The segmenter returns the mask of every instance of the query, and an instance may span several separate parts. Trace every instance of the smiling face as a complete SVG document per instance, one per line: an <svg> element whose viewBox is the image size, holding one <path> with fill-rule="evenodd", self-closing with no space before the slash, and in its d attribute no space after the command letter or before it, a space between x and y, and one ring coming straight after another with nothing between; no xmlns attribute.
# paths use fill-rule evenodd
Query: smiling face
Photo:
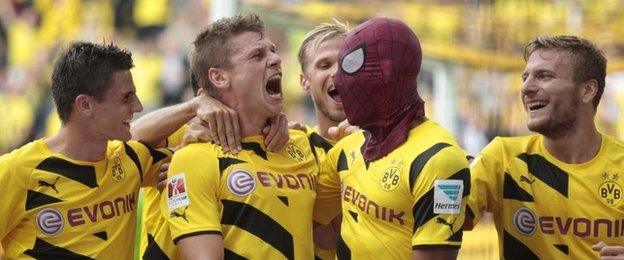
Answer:
<svg viewBox="0 0 624 260"><path fill-rule="evenodd" d="M230 61L231 66L224 70L235 96L239 98L240 104L243 112L265 117L269 117L277 115L282 111L283 98L282 93L281 78L282 74L281 69L281 59L276 53L276 47L269 39L256 32L248 31L234 36L227 40L227 44L231 52Z"/></svg>
<svg viewBox="0 0 624 260"><path fill-rule="evenodd" d="M344 37L337 36L329 39L323 42L315 49L310 49L306 55L306 61L304 73L301 76L301 84L303 89L310 92L313 101L317 110L321 112L322 116L326 117L332 121L336 122L340 122L346 119L345 113L342 104L341 99L333 83L333 76L337 70L338 54L340 47L343 43Z"/></svg>
<svg viewBox="0 0 624 260"><path fill-rule="evenodd" d="M99 102L93 102L93 114L94 120L92 125L95 132L109 140L118 140L127 141L131 139L130 126L134 113L140 112L144 109L136 94L136 89L130 71L120 71L112 73L110 81L110 87L106 92L103 100Z"/></svg>
<svg viewBox="0 0 624 260"><path fill-rule="evenodd" d="M528 122L528 128L532 131L539 133L551 138L555 138L563 136L576 126L581 100L579 93L580 86L574 81L574 64L570 53L563 51L544 49L533 51L528 60L525 71L522 76L523 82L521 93L522 100L529 117Z"/></svg>

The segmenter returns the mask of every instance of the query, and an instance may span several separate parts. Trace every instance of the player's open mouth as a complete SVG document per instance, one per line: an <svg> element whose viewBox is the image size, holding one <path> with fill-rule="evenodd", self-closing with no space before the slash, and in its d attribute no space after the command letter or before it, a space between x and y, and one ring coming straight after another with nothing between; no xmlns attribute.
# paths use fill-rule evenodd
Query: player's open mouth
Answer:
<svg viewBox="0 0 624 260"><path fill-rule="evenodd" d="M275 74L269 78L267 83L265 87L266 91L271 98L277 99L281 99L282 97L281 74Z"/></svg>
<svg viewBox="0 0 624 260"><path fill-rule="evenodd" d="M547 104L548 106L548 101L531 101L526 103L526 106L529 111L535 111L544 108Z"/></svg>
<svg viewBox="0 0 624 260"><path fill-rule="evenodd" d="M128 119L125 119L122 121L124 125L128 125L129 126L132 120L132 118Z"/></svg>
<svg viewBox="0 0 624 260"><path fill-rule="evenodd" d="M341 98L336 89L333 85L329 87L327 93L335 102L341 102Z"/></svg>

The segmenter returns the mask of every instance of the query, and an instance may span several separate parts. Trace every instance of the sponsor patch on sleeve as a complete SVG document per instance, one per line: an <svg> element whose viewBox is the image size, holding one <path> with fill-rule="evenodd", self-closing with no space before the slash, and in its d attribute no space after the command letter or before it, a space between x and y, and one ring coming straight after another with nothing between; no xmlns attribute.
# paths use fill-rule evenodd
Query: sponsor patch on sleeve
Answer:
<svg viewBox="0 0 624 260"><path fill-rule="evenodd" d="M436 180L434 184L434 193L433 214L451 214L456 215L460 214L461 210L461 203L464 185L463 180Z"/></svg>
<svg viewBox="0 0 624 260"><path fill-rule="evenodd" d="M171 212L179 208L188 206L190 203L188 196L186 182L184 173L181 173L170 178L167 185L168 205L169 211Z"/></svg>

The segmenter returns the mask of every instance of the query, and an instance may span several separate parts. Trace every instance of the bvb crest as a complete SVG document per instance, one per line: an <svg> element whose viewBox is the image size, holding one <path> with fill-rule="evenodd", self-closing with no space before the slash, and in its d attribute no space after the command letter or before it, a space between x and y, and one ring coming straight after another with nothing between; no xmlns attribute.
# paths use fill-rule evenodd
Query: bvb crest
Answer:
<svg viewBox="0 0 624 260"><path fill-rule="evenodd" d="M117 157L114 159L114 163L112 167L112 179L118 182L123 182L125 179L125 173L121 164L119 157Z"/></svg>

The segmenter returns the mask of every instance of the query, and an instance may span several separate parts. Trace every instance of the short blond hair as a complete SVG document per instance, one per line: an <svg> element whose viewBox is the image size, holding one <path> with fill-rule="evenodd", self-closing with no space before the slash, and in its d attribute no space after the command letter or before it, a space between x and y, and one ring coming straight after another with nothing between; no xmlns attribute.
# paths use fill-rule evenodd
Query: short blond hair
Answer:
<svg viewBox="0 0 624 260"><path fill-rule="evenodd" d="M315 27L305 36L298 53L298 60L300 64L302 72L305 72L305 66L308 61L307 56L309 52L318 48L320 44L321 44L327 40L332 39L336 37L345 37L348 31L348 25L339 21L336 19L332 19L332 22L327 23L323 23Z"/></svg>
<svg viewBox="0 0 624 260"><path fill-rule="evenodd" d="M209 94L214 94L214 86L210 81L208 75L209 68L231 68L230 56L233 52L226 44L227 40L234 36L238 35L245 32L257 32L264 37L265 30L264 23L257 14L249 13L247 14L238 14L233 16L220 19L206 27L195 39L191 50L188 56L192 80L196 83L198 88L202 88L208 91Z"/></svg>

